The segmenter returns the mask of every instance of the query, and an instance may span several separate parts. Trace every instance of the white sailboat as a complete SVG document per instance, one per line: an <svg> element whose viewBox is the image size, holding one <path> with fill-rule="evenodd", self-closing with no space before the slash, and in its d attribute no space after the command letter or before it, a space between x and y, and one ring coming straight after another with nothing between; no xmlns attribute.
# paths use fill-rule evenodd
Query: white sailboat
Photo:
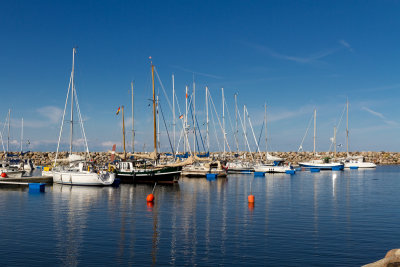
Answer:
<svg viewBox="0 0 400 267"><path fill-rule="evenodd" d="M347 100L346 104L347 108L347 112L346 118L347 116L346 123L346 148L347 156L345 160L343 161L344 165L344 168L350 168L354 169L361 168L376 168L376 164L371 162L365 162L363 156L350 156L348 151L349 145L349 138L348 121L349 104Z"/></svg>
<svg viewBox="0 0 400 267"><path fill-rule="evenodd" d="M340 162L331 162L329 157L322 159L316 159L306 162L298 162L299 166L306 168L317 168L321 170L343 170L344 166L344 164ZM313 141L314 145L314 149L313 150L314 156L316 156L316 109L314 109L314 137Z"/></svg>
<svg viewBox="0 0 400 267"><path fill-rule="evenodd" d="M53 177L53 182L58 184L81 185L110 185L114 182L115 174L102 170L98 170L92 163L87 161L84 157L72 154L73 142L73 138L74 100L77 111L79 122L82 132L86 149L87 156L90 160L90 155L82 120L74 82L74 68L76 49L73 47L73 53L72 68L68 90L63 114L56 155L53 169L49 172ZM71 108L70 131L70 150L68 159L58 159L58 155L60 143L69 96L70 95ZM61 162L66 160L68 164L67 166L57 166L57 162Z"/></svg>
<svg viewBox="0 0 400 267"><path fill-rule="evenodd" d="M265 127L265 144L266 148L265 153L265 162L263 163L258 164L254 166L254 171L256 172L273 173L286 173L286 171L288 171L292 169L290 163L286 163L285 164L284 159L270 155L269 155L268 151L268 147L267 126L267 107L265 103L264 121Z"/></svg>

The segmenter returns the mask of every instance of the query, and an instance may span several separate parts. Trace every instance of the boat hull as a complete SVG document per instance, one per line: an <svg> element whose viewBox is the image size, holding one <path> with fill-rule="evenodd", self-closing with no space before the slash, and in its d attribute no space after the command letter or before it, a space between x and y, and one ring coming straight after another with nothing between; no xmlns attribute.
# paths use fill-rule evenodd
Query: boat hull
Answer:
<svg viewBox="0 0 400 267"><path fill-rule="evenodd" d="M257 166L254 168L255 172L273 173L286 173L287 170L291 170L291 167L289 166L271 166L265 165L267 166Z"/></svg>
<svg viewBox="0 0 400 267"><path fill-rule="evenodd" d="M361 162L359 163L344 163L344 168L376 168L376 164L375 164L371 162Z"/></svg>
<svg viewBox="0 0 400 267"><path fill-rule="evenodd" d="M96 186L105 186L112 185L114 181L115 177L115 173L103 172L99 173L91 172L80 172L58 171L53 171L52 174L53 178L53 182L59 184L75 185Z"/></svg>
<svg viewBox="0 0 400 267"><path fill-rule="evenodd" d="M6 173L7 177L5 177L5 179L8 178L21 178L25 173L25 171L9 170L1 170L0 173Z"/></svg>
<svg viewBox="0 0 400 267"><path fill-rule="evenodd" d="M164 167L166 168L154 169L141 169L128 172L129 171L117 171L117 177L120 179L121 183L156 183L154 182L161 183L174 183L178 182L181 173L182 167Z"/></svg>
<svg viewBox="0 0 400 267"><path fill-rule="evenodd" d="M316 163L298 162L299 166L305 168L317 168L321 170L327 170L338 169L343 170L344 168L344 164L340 163Z"/></svg>

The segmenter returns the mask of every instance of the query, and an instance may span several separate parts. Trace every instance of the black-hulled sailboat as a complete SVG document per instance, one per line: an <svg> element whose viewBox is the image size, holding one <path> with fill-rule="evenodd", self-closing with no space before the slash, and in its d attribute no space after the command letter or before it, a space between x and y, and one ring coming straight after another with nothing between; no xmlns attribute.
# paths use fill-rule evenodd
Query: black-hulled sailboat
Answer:
<svg viewBox="0 0 400 267"><path fill-rule="evenodd" d="M152 100L153 104L154 147L154 151L150 155L144 154L138 154L132 153L133 159L126 160L127 153L125 151L124 122L123 126L124 160L117 162L116 167L116 172L122 183L176 183L180 177L182 166L186 164L185 162L181 162L169 164L159 164L159 155L157 151L157 135L156 106L154 74L154 66L151 62L152 84L152 90L153 96ZM123 107L122 109L122 117L123 115Z"/></svg>

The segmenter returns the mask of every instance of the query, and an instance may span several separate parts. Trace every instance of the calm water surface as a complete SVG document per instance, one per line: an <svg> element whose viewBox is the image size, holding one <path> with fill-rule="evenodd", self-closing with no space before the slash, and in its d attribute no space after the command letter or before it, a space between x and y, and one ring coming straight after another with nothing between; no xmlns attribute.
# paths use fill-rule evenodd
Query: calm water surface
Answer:
<svg viewBox="0 0 400 267"><path fill-rule="evenodd" d="M231 175L226 179L214 180L182 178L177 185L156 187L154 206L146 205L146 196L153 190L151 185L122 185L118 188L104 187L77 187L55 185L47 187L45 193L30 193L25 189L0 187L0 265L42 266L47 265L89 266L106 265L130 265L143 266L188 265L211 266L221 265L316 266L359 266L382 258L389 249L400 247L400 217L397 206L400 186L400 166L388 166L370 170L348 170L340 172L299 172L294 175L268 175L264 178L255 178L251 175ZM248 205L247 198L251 191L256 198L254 207Z"/></svg>

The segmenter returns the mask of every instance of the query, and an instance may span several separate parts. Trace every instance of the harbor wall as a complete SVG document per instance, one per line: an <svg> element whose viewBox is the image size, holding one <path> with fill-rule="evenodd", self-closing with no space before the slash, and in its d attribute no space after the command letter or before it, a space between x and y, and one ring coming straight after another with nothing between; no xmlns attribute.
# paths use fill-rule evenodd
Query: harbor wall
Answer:
<svg viewBox="0 0 400 267"><path fill-rule="evenodd" d="M350 152L350 156L364 156L366 162L373 162L379 165L391 165L400 164L400 152L371 152ZM269 152L270 155L282 158L291 163L296 164L299 162L314 159L313 152ZM54 160L56 152L28 152L22 158L31 158L35 165L40 165L42 166L51 164ZM109 162L111 154L110 152L91 152L90 154L92 159L98 164L102 165ZM254 161L265 160L265 153L238 152L238 157L247 161ZM209 155L216 159L223 159L224 157L223 152L213 152ZM332 153L324 152L318 152L318 158L329 157L333 157ZM236 153L230 152L225 153L226 158L234 159ZM346 158L346 152L338 152L336 158ZM60 152L58 158L66 158L68 154L67 152ZM0 158L5 159L5 153L0 153ZM77 152L76 154L84 156L86 152Z"/></svg>

